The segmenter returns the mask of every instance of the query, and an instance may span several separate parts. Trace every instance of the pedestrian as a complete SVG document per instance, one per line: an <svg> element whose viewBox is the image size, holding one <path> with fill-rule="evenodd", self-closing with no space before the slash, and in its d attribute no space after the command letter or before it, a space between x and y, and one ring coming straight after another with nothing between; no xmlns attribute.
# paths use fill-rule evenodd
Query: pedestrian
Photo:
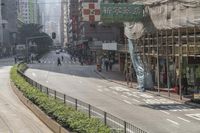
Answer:
<svg viewBox="0 0 200 133"><path fill-rule="evenodd" d="M110 71L112 71L113 59L109 60L109 67Z"/></svg>
<svg viewBox="0 0 200 133"><path fill-rule="evenodd" d="M109 61L106 57L105 62L106 71L108 71Z"/></svg>
<svg viewBox="0 0 200 133"><path fill-rule="evenodd" d="M34 60L34 56L32 54L31 58L31 62L32 64Z"/></svg>
<svg viewBox="0 0 200 133"><path fill-rule="evenodd" d="M102 61L102 68L105 69L105 58L103 56Z"/></svg>
<svg viewBox="0 0 200 133"><path fill-rule="evenodd" d="M59 57L58 56L57 62L57 66L61 66L61 61Z"/></svg>
<svg viewBox="0 0 200 133"><path fill-rule="evenodd" d="M65 57L61 56L62 61L65 59L63 58Z"/></svg>
<svg viewBox="0 0 200 133"><path fill-rule="evenodd" d="M133 80L133 66L134 65L130 64L129 69L129 77L128 75L130 82L130 88L133 88L133 84L132 86Z"/></svg>
<svg viewBox="0 0 200 133"><path fill-rule="evenodd" d="M186 95L187 95L188 91L187 93L188 83L186 74L184 74L182 80L181 79L182 85L182 91L183 89L182 93Z"/></svg>
<svg viewBox="0 0 200 133"><path fill-rule="evenodd" d="M17 57L15 55L14 59L16 65L17 62Z"/></svg>

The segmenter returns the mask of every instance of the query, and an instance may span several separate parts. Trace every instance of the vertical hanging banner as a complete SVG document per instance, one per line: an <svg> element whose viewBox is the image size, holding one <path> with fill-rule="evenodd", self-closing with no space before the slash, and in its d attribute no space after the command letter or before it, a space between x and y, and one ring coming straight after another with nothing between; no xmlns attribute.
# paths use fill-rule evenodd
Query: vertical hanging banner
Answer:
<svg viewBox="0 0 200 133"><path fill-rule="evenodd" d="M101 13L101 21L109 23L116 22L129 22L138 21L142 19L144 15L144 5L139 4L123 3L101 3L100 7Z"/></svg>
<svg viewBox="0 0 200 133"><path fill-rule="evenodd" d="M82 21L95 22L100 21L100 5L99 3L87 2L83 2L82 5Z"/></svg>

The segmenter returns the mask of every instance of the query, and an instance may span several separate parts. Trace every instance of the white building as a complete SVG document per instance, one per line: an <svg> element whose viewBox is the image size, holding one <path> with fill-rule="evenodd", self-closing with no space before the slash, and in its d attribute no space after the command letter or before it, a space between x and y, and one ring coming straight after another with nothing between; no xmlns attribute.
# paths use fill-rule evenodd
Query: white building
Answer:
<svg viewBox="0 0 200 133"><path fill-rule="evenodd" d="M69 5L68 0L62 0L61 9L61 17L60 21L61 19L60 24L60 30L61 34L60 32L61 36L61 42L65 48L68 42L67 25L69 18L69 8L68 10Z"/></svg>

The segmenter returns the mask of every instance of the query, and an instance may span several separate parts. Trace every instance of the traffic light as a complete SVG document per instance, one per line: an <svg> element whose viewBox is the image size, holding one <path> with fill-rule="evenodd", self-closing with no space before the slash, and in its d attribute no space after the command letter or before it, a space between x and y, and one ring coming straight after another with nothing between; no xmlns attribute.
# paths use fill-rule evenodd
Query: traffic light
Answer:
<svg viewBox="0 0 200 133"><path fill-rule="evenodd" d="M56 33L54 32L52 32L52 39L55 39L56 37Z"/></svg>

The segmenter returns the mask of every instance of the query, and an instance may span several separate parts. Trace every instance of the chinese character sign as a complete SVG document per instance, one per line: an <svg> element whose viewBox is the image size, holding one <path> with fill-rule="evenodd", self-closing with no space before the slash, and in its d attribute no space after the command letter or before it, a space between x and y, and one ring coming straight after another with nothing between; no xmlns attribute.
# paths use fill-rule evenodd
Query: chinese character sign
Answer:
<svg viewBox="0 0 200 133"><path fill-rule="evenodd" d="M101 21L106 22L125 22L134 21L138 21L143 17L143 13L144 7L145 6L137 4L123 3L112 3L104 4L106 3L101 3L100 7L101 11Z"/></svg>

